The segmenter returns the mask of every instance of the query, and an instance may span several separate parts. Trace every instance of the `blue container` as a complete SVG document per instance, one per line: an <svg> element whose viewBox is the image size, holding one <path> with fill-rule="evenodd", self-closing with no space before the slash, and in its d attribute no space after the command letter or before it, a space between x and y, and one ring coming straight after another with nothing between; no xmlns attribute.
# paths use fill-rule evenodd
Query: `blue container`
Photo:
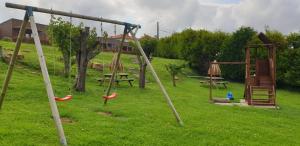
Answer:
<svg viewBox="0 0 300 146"><path fill-rule="evenodd" d="M233 95L231 91L230 91L227 93L227 97L226 98L230 100L233 100L234 99Z"/></svg>

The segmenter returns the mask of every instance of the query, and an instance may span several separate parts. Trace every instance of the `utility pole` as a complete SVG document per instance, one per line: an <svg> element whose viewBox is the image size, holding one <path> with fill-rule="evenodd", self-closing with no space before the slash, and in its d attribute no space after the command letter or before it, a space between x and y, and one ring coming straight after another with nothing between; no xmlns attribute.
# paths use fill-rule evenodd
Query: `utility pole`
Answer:
<svg viewBox="0 0 300 146"><path fill-rule="evenodd" d="M156 36L159 41L159 22L157 20L157 35Z"/></svg>
<svg viewBox="0 0 300 146"><path fill-rule="evenodd" d="M116 36L117 35L116 28L116 23L114 26L114 35Z"/></svg>
<svg viewBox="0 0 300 146"><path fill-rule="evenodd" d="M101 31L101 37L103 37L103 25L101 21L100 25Z"/></svg>

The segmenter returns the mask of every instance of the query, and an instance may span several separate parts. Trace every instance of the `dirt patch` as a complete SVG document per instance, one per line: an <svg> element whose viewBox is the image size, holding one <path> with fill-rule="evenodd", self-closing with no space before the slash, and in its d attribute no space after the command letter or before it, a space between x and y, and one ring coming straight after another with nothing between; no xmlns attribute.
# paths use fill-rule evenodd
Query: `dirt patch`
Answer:
<svg viewBox="0 0 300 146"><path fill-rule="evenodd" d="M97 114L107 116L112 116L112 112L106 111L102 111L104 112L97 112Z"/></svg>
<svg viewBox="0 0 300 146"><path fill-rule="evenodd" d="M71 124L75 122L70 118L66 117L61 117L61 122L64 124Z"/></svg>

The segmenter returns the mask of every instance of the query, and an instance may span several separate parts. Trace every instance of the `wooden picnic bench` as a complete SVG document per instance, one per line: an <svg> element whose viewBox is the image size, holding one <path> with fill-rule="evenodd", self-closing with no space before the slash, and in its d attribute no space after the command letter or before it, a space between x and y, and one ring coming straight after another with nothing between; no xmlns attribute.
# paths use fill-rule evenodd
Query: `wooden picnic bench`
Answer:
<svg viewBox="0 0 300 146"><path fill-rule="evenodd" d="M120 77L114 80L114 81L118 86L120 82L125 82L127 81L131 87L133 86L132 82L135 80L132 78L128 78L128 74L126 73L119 73L116 75ZM100 78L96 79L100 82L100 86L101 84L102 86L105 81L109 81L112 75L113 74L104 74L104 78Z"/></svg>
<svg viewBox="0 0 300 146"><path fill-rule="evenodd" d="M224 81L224 78L220 77L212 77L212 84L215 86L219 85L223 85L225 89L227 89L227 85L229 82L228 81ZM210 83L210 77L204 77L205 80L200 80L200 83L209 85Z"/></svg>
<svg viewBox="0 0 300 146"><path fill-rule="evenodd" d="M131 78L128 78L124 79L116 79L115 81L117 84L118 86L119 82L121 82L125 81L126 82L127 81L132 88L132 85L133 87L132 82L135 80Z"/></svg>
<svg viewBox="0 0 300 146"><path fill-rule="evenodd" d="M123 78L128 78L129 75L126 73L118 73L117 76L118 76L122 79ZM105 78L109 78L113 75L111 74L104 74L104 75Z"/></svg>
<svg viewBox="0 0 300 146"><path fill-rule="evenodd" d="M132 82L135 80L131 78L128 78L124 79L115 79L114 81L118 86L120 82L126 82L127 81L131 87L133 86ZM97 81L99 81L101 86L102 86L105 81L109 81L111 79L109 78L98 78Z"/></svg>

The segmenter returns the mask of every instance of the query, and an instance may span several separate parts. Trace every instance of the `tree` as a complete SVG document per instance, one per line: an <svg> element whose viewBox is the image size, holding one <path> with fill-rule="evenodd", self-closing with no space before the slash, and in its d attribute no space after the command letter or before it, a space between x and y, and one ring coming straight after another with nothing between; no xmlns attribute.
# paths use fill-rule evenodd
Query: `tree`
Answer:
<svg viewBox="0 0 300 146"><path fill-rule="evenodd" d="M175 59L177 59L181 57L180 53L180 49L178 45L178 39L180 35L181 34L175 33L171 35L172 36L162 38L158 41L157 45L157 49L154 51L154 55L156 56L168 58Z"/></svg>
<svg viewBox="0 0 300 146"><path fill-rule="evenodd" d="M87 70L88 62L97 55L101 52L100 45L99 41L97 41L97 35L96 30L95 28L90 31L89 27L85 27L85 29L81 29L80 32L80 49L77 50L76 55L76 60L78 71L76 81L74 86L75 88L75 90L83 92L85 91L86 72Z"/></svg>
<svg viewBox="0 0 300 146"><path fill-rule="evenodd" d="M218 55L218 60L221 61L244 61L245 59L245 48L251 41L258 40L253 38L257 38L256 34L257 34L255 30L253 28L249 27L242 27L236 31L232 34L230 38L227 39L224 43L219 56ZM238 67L234 65L229 66L229 65L225 67L227 68L222 68L222 66L221 65L222 74L225 78L238 81L242 81L244 79L245 75L245 68L244 66Z"/></svg>
<svg viewBox="0 0 300 146"><path fill-rule="evenodd" d="M186 66L183 64L184 65L169 64L165 66L167 71L169 72L172 78L173 86L176 87L176 77L180 72L181 74L182 69Z"/></svg>
<svg viewBox="0 0 300 146"><path fill-rule="evenodd" d="M79 32L80 28L75 26L69 22L65 21L63 21L61 17L56 18L52 17L50 21L50 23L48 27L48 35L50 39L53 44L57 45L62 54L63 58L64 66L64 74L66 77L69 76L71 67L71 59L75 54L76 50L78 50L79 43L78 39L80 34Z"/></svg>
<svg viewBox="0 0 300 146"><path fill-rule="evenodd" d="M189 62L189 66L194 69L199 73L203 75L206 75L209 67L209 62L216 59L216 58L219 53L224 41L229 37L226 33L218 31L216 32L210 32L205 30L201 30L197 31L190 29L189 29L182 31L179 43L181 50L181 51L183 58Z"/></svg>
<svg viewBox="0 0 300 146"><path fill-rule="evenodd" d="M285 74L288 69L289 71L289 67L291 67L286 65L290 62L289 61L284 58L288 56L285 56L291 52L287 51L286 51L288 47L288 43L286 38L281 32L274 30L270 30L269 28L267 29L266 30L266 35L270 40L276 47L276 71L276 78L278 85L284 84L286 79ZM291 45L293 45L292 42ZM296 43L295 45L297 46Z"/></svg>
<svg viewBox="0 0 300 146"><path fill-rule="evenodd" d="M277 70L277 74L279 74L279 79L280 83L286 84L294 86L300 87L300 34L299 32L297 33L292 33L290 34L286 37L287 45L286 49L277 53L278 57L278 61L277 59L278 65Z"/></svg>
<svg viewBox="0 0 300 146"><path fill-rule="evenodd" d="M105 30L102 35L104 40L104 44L105 42L104 46L101 47L105 47L105 49L108 49L108 34Z"/></svg>

